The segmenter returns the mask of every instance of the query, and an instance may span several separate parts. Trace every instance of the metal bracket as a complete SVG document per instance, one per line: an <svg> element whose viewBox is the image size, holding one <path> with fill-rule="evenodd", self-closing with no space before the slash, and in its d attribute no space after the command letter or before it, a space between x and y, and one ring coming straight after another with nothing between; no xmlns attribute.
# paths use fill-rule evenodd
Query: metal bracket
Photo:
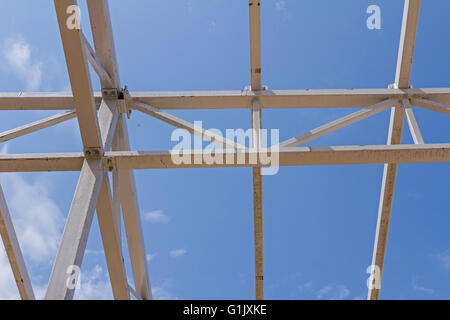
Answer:
<svg viewBox="0 0 450 320"><path fill-rule="evenodd" d="M103 156L103 151L99 148L95 147L93 148L88 147L84 149L84 154L86 159L101 159Z"/></svg>
<svg viewBox="0 0 450 320"><path fill-rule="evenodd" d="M116 170L116 164L114 158L104 158L104 170L110 172L112 172Z"/></svg>
<svg viewBox="0 0 450 320"><path fill-rule="evenodd" d="M116 88L108 89L107 87L106 89L102 89L102 95L103 99L118 99L119 97L119 93Z"/></svg>
<svg viewBox="0 0 450 320"><path fill-rule="evenodd" d="M245 86L244 89L244 91L253 91L251 87L252 86ZM262 86L262 89L259 91L265 91L269 90L268 87L269 86Z"/></svg>
<svg viewBox="0 0 450 320"><path fill-rule="evenodd" d="M388 89L399 89L398 84L394 83L393 84L389 84L388 87ZM408 88L411 89L414 87L410 84Z"/></svg>
<svg viewBox="0 0 450 320"><path fill-rule="evenodd" d="M119 109L120 110L118 110L120 114L127 114L128 119L130 119L132 110L129 107L128 103L129 97L129 93L128 88L126 85L121 91L119 94L118 99L119 105L118 103Z"/></svg>

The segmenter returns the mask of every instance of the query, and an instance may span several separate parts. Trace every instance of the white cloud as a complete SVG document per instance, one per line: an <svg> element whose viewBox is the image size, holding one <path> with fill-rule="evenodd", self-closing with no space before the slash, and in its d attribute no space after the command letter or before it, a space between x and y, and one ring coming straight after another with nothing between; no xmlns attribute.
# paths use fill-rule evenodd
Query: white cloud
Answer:
<svg viewBox="0 0 450 320"><path fill-rule="evenodd" d="M179 249L178 249L170 251L170 255L172 258L176 258L184 255L187 253L187 250L183 248Z"/></svg>
<svg viewBox="0 0 450 320"><path fill-rule="evenodd" d="M90 255L102 255L104 254L104 250L94 250L86 249L85 252L85 254Z"/></svg>
<svg viewBox="0 0 450 320"><path fill-rule="evenodd" d="M430 288L428 288L421 286L418 282L419 279L416 277L417 278L413 278L412 283L413 290L416 292L420 292L428 294L433 294L434 292L434 290Z"/></svg>
<svg viewBox="0 0 450 320"><path fill-rule="evenodd" d="M40 88L42 81L42 62L35 59L32 59L30 45L20 37L12 38L5 41L3 51L3 55L12 71L26 82L27 90L31 91L35 91Z"/></svg>
<svg viewBox="0 0 450 320"><path fill-rule="evenodd" d="M178 298L172 291L173 286L173 282L170 280L166 280L152 287L152 291L153 299L158 300L178 300Z"/></svg>
<svg viewBox="0 0 450 320"><path fill-rule="evenodd" d="M320 289L317 294L317 298L319 299L340 300L344 299L349 296L350 292L348 288L344 285L336 284L330 284Z"/></svg>
<svg viewBox="0 0 450 320"><path fill-rule="evenodd" d="M192 0L188 0L187 3L187 10L189 14L192 14L193 10L193 7Z"/></svg>
<svg viewBox="0 0 450 320"><path fill-rule="evenodd" d="M146 254L146 257L147 261L152 261L157 255L157 253L153 254L150 253Z"/></svg>
<svg viewBox="0 0 450 320"><path fill-rule="evenodd" d="M208 32L210 32L211 33L216 31L216 27L217 25L215 21L209 21L208 24Z"/></svg>
<svg viewBox="0 0 450 320"><path fill-rule="evenodd" d="M24 256L35 262L48 262L53 258L57 250L64 220L63 216L54 201L49 197L47 188L39 182L28 182L20 175L16 173L8 173L0 176L0 183L2 184L18 237Z"/></svg>
<svg viewBox="0 0 450 320"><path fill-rule="evenodd" d="M436 257L441 265L445 270L450 272L450 249L436 255Z"/></svg>
<svg viewBox="0 0 450 320"><path fill-rule="evenodd" d="M113 299L112 288L109 279L107 270L103 270L103 268L99 265L95 265L91 270L85 271L82 270L79 278L80 284L80 288L75 291L74 298L78 300L109 300Z"/></svg>
<svg viewBox="0 0 450 320"><path fill-rule="evenodd" d="M276 0L275 7L277 12L284 14L288 13L287 12L286 4L284 0L278 0L277 2Z"/></svg>
<svg viewBox="0 0 450 320"><path fill-rule="evenodd" d="M0 241L0 300L8 300L19 299L19 295L15 281L13 275L2 241Z"/></svg>
<svg viewBox="0 0 450 320"><path fill-rule="evenodd" d="M166 224L170 222L170 217L164 214L165 213L161 210L155 210L157 211L153 211L144 213L143 218L145 221L157 223L162 223Z"/></svg>

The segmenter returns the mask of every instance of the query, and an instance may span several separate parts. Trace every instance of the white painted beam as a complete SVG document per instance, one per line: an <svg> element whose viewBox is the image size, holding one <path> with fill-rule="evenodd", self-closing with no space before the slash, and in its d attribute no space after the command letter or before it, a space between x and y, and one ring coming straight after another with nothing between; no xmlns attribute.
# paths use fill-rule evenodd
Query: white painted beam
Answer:
<svg viewBox="0 0 450 320"><path fill-rule="evenodd" d="M147 268L146 254L142 230L134 176L132 171L124 170L119 172L119 176L114 180L119 183L120 194L126 232L136 290L143 299L152 299L150 280ZM108 1L104 0L93 0L88 2L88 7L91 20L91 24L95 48L100 61L107 71L112 77L115 88L120 89L120 80L110 17L109 12ZM130 150L126 120L120 115L113 146L113 150ZM102 89L109 84L102 82ZM120 214L120 209L117 213L117 202L116 204L116 214Z"/></svg>
<svg viewBox="0 0 450 320"><path fill-rule="evenodd" d="M389 99L399 100L406 99L427 99L445 105L450 105L450 88L417 88L413 89L353 89L299 90L264 90L256 93L248 90L220 91L196 91L174 92L130 92L131 100L144 103L162 110L178 109L182 110L195 109L251 109L251 104L254 97L258 95L262 109L305 108L365 108ZM75 108L75 103L71 93L44 93L15 92L11 93L0 93L0 110L65 110ZM98 108L102 99L101 92L94 92L94 100Z"/></svg>
<svg viewBox="0 0 450 320"><path fill-rule="evenodd" d="M309 147L285 148L279 151L280 166L338 165L371 164L398 163L427 163L450 162L450 144L426 144L424 145L403 145L347 146ZM244 151L245 163L239 163L209 164L203 161L199 164L183 164L177 165L172 162L170 149L165 151L121 151L105 152L104 167L108 166L107 160L111 160L117 170L167 169L184 168L199 168L242 167L264 166L266 164L259 162L255 164L249 162L249 158L256 156L250 151ZM58 154L32 154L22 155L18 154L0 155L0 172L44 172L67 171L80 171L84 159L82 153L60 153ZM185 153L190 156L192 162L194 157L202 153L192 150ZM228 152L234 160L242 153ZM219 149L216 153L222 153Z"/></svg>
<svg viewBox="0 0 450 320"><path fill-rule="evenodd" d="M250 36L250 53L251 75L251 87L252 91L258 91L262 90L261 69L261 27L260 0L249 0L249 14Z"/></svg>
<svg viewBox="0 0 450 320"><path fill-rule="evenodd" d="M220 135L214 133L210 131L197 126L192 123L150 106L143 103L137 102L131 102L131 106L135 109L140 111L165 122L179 128L187 130L190 133L224 148L236 148L244 150L246 149L246 147L234 142L227 139Z"/></svg>
<svg viewBox="0 0 450 320"><path fill-rule="evenodd" d="M108 74L111 76L113 88L121 89L121 85L114 40L108 0L89 0L87 3L95 49L98 58L101 62ZM109 83L102 81L102 88L108 88Z"/></svg>
<svg viewBox="0 0 450 320"><path fill-rule="evenodd" d="M114 297L117 300L127 300L130 298L128 288L128 282L126 274L122 250L119 227L117 213L114 206L111 191L108 174L104 173L103 181L96 208L99 225L111 283ZM118 104L117 100L111 100L107 99L102 102L99 112L99 124L104 150L110 150L112 144L118 121Z"/></svg>
<svg viewBox="0 0 450 320"><path fill-rule="evenodd" d="M76 117L76 112L72 111L68 111L63 113L62 113L28 124L0 133L0 142L5 142L21 136L47 128L63 122L67 121Z"/></svg>
<svg viewBox="0 0 450 320"><path fill-rule="evenodd" d="M129 285L128 286L129 293L130 297L130 300L143 300L137 293L134 288Z"/></svg>
<svg viewBox="0 0 450 320"><path fill-rule="evenodd" d="M417 88L415 89L347 89L307 90L264 90L256 93L248 90L236 91L210 91L164 92L130 92L132 100L141 102L159 109L229 109L250 109L253 98L257 96L263 109L304 108L365 108L389 99L399 100L417 98L430 99L439 103L450 104L450 88Z"/></svg>
<svg viewBox="0 0 450 320"><path fill-rule="evenodd" d="M409 100L405 99L403 102L403 105L405 112L410 131L413 138L415 144L425 144L424 140L423 138L419 127Z"/></svg>
<svg viewBox="0 0 450 320"><path fill-rule="evenodd" d="M12 92L10 93L0 92L0 110L22 110L26 111L37 110L66 110L75 109L75 101L72 92ZM102 99L101 93L97 92L94 99L96 106L99 106Z"/></svg>
<svg viewBox="0 0 450 320"><path fill-rule="evenodd" d="M102 141L102 146L104 150L110 151L113 143L113 141L117 126L119 117L118 108L118 100L110 99L104 99L101 104L98 115L99 123L99 128Z"/></svg>
<svg viewBox="0 0 450 320"><path fill-rule="evenodd" d="M415 45L416 34L417 30L421 0L405 0L400 43L397 65L396 77L395 82L400 89L407 89L410 85L410 78Z"/></svg>
<svg viewBox="0 0 450 320"><path fill-rule="evenodd" d="M97 208L98 218L114 296L117 299L128 299L128 285L118 236L110 191L108 175L103 172L103 162L101 158L104 149L110 150L116 128L118 117L118 100L103 100L100 107L98 120L87 64L87 59L90 55L95 69L100 70L99 74L102 81L112 85L112 80L103 68L103 61L99 61L84 36L81 30L67 28L66 23L68 17L66 11L69 6L76 5L76 1L64 0L54 0L70 78L84 147L88 166L84 165L80 175L80 179L53 269L46 296L49 299L73 299L74 290L64 285L63 280L65 268L72 264L80 267L84 255L85 247L91 224L93 212L93 206ZM89 204L88 208L78 203L83 200ZM95 155L99 158L90 158ZM72 247L68 248L71 241Z"/></svg>
<svg viewBox="0 0 450 320"><path fill-rule="evenodd" d="M373 253L372 264L379 272L379 284L381 284L389 226L397 169L398 164L390 162L385 162L384 169L377 224ZM396 87L401 90L409 88L411 71L420 5L420 0L405 0L401 35L395 81ZM392 108L390 125L389 130L388 145L400 144L405 114L403 107ZM368 295L368 300L379 300L380 288L373 286L369 288Z"/></svg>
<svg viewBox="0 0 450 320"><path fill-rule="evenodd" d="M34 300L35 298L32 286L19 244L13 224L5 198L3 192L1 185L0 186L0 232L7 255L20 295L23 300Z"/></svg>
<svg viewBox="0 0 450 320"><path fill-rule="evenodd" d="M317 128L295 137L280 143L280 148L289 147L294 147L299 146L345 127L379 113L391 107L398 102L394 100L387 100L370 107L363 109L326 124Z"/></svg>
<svg viewBox="0 0 450 320"><path fill-rule="evenodd" d="M137 195L134 173L131 168L121 168L115 167L119 170L120 192L120 198L122 206L122 210L126 234L136 291L140 297L146 300L152 299L151 283L147 265L146 252L142 229L139 205ZM130 150L130 145L127 124L123 116L121 114L116 132L118 141L118 150Z"/></svg>
<svg viewBox="0 0 450 320"><path fill-rule="evenodd" d="M81 171L84 159L83 153L56 153L52 154L0 154L0 172L58 172L77 171Z"/></svg>
<svg viewBox="0 0 450 320"><path fill-rule="evenodd" d="M121 244L119 234L117 218L113 207L113 203L110 191L110 185L107 173L105 173L103 179L102 185L96 207L97 211L98 220L102 238L104 250L108 267L108 270L114 298L117 300L129 300L130 296L129 297L128 283L125 269L124 260L122 255Z"/></svg>
<svg viewBox="0 0 450 320"><path fill-rule="evenodd" d="M383 271L390 219L398 164L391 161L386 161L384 165L383 177L381 191L375 240L373 252L372 265L380 272L376 274L380 277L376 282L380 284ZM401 106L400 107L392 108L390 125L389 130L388 145L399 145L401 142L402 131L404 119L404 110ZM369 288L368 297L369 300L379 300L380 288L374 286Z"/></svg>
<svg viewBox="0 0 450 320"><path fill-rule="evenodd" d="M93 68L99 77L102 83L103 83L109 88L113 87L113 81L107 71L106 71L97 57L95 52L91 46L89 42L85 37L83 33L82 34L82 40L84 48L85 49L87 58Z"/></svg>
<svg viewBox="0 0 450 320"><path fill-rule="evenodd" d="M90 77L85 50L84 49L82 38L82 29L68 29L67 22L71 14L67 14L67 8L72 5L77 5L77 1L73 0L54 0L56 12L68 70L75 103L82 140L85 150L89 148L101 148L100 141L100 131L98 126L95 101L94 101Z"/></svg>
<svg viewBox="0 0 450 320"><path fill-rule="evenodd" d="M411 103L415 106L417 106L422 107L427 109L445 114L450 115L450 106L449 106L426 99L411 99Z"/></svg>
<svg viewBox="0 0 450 320"><path fill-rule="evenodd" d="M370 164L399 163L420 163L443 162L450 162L450 144L428 144L424 145L358 146L303 147L281 149L278 154L280 166L337 165ZM110 158L115 164L116 168L120 170L127 169L156 169L199 168L238 167L252 167L256 165L265 166L260 161L255 164L249 162L249 158L255 156L249 151L244 152L245 160L243 163L237 163L236 158L240 153L231 152L227 153L235 160L234 163L214 164L209 164L204 161L200 164L194 164L193 158L202 153L197 151L186 152L185 154L190 156L191 164L174 164L171 158L171 151L143 151L109 152L105 154L106 159ZM218 155L223 153L219 150L217 150Z"/></svg>
<svg viewBox="0 0 450 320"><path fill-rule="evenodd" d="M48 286L45 297L48 300L72 300L76 288L67 286L69 275L67 271L69 267L74 266L81 267L92 221L104 176L102 160L85 160L81 171L80 176L62 237L52 270Z"/></svg>
<svg viewBox="0 0 450 320"><path fill-rule="evenodd" d="M253 197L254 219L254 248L255 270L255 286L256 300L264 300L264 261L263 228L263 181L261 171L261 167L257 166L252 168L253 172ZM261 150L261 132L262 126L261 109L258 101L256 99L253 103L252 111L253 145L254 150Z"/></svg>

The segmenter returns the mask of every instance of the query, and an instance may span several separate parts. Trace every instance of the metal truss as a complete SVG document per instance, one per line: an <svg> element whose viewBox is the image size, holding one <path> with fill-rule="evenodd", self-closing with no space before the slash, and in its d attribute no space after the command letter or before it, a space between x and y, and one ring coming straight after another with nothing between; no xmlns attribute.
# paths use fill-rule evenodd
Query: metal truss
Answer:
<svg viewBox="0 0 450 320"><path fill-rule="evenodd" d="M72 90L72 94L62 93L0 93L0 110L62 110L62 113L0 134L0 143L64 122L77 117L84 148L83 152L55 154L18 154L0 155L0 172L80 171L80 176L57 255L54 263L45 299L72 299L75 291L66 285L68 265L81 266L93 217L97 213L114 299L152 299L152 294L146 259L141 221L133 170L138 169L252 167L253 172L255 299L264 300L263 219L263 181L261 170L265 165L257 156L261 146L262 110L269 108L361 108L360 110L272 147L270 151L277 154L281 166L373 164L384 164L384 170L372 264L378 268L381 282L397 168L400 163L450 162L450 144L425 144L411 105L450 115L450 88L410 88L410 77L420 5L420 0L405 0L404 12L395 82L386 89L328 90L270 90L261 84L261 37L260 0L249 0L251 87L235 91L182 92L130 92L121 85L107 0L87 0L94 45L90 45L81 28L69 29L66 24L68 18L67 7L77 5L76 0L54 0ZM171 161L171 151L131 151L127 127L127 118L132 110L137 110L227 148L220 152L234 159L243 155L245 161L240 164L210 164L204 160L178 165ZM250 109L253 132L252 148L248 148L165 112L173 109ZM388 109L392 109L387 145L364 146L299 147L299 146ZM20 294L23 299L34 299L33 291L3 193L0 185L0 231ZM134 279L134 288L128 284L121 248L121 217L123 217ZM401 139L405 115L415 144L402 146ZM102 92L93 92L88 66L89 62L99 76ZM379 299L380 286L373 286L368 293L368 299ZM191 150L186 154L193 159L199 154L200 150ZM258 162L250 164L248 160L255 156ZM112 172L112 183L107 175Z"/></svg>

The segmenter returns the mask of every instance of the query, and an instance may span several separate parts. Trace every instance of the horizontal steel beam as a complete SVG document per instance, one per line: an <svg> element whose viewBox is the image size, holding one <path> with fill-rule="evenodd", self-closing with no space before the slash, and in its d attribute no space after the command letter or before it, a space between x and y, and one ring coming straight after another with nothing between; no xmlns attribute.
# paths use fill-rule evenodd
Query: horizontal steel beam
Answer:
<svg viewBox="0 0 450 320"><path fill-rule="evenodd" d="M77 171L81 171L84 159L84 153L60 153L58 154L14 154L0 155L0 172L54 172Z"/></svg>
<svg viewBox="0 0 450 320"><path fill-rule="evenodd" d="M282 149L278 152L279 160L279 166L334 165L371 164L398 163L421 163L450 162L450 144L426 144L424 145L395 145L353 146L310 147L288 148ZM224 154L224 164L208 164L201 156L201 151L185 151L192 160L192 164L182 164L178 165L173 162L171 156L171 151L124 151L106 152L104 156L105 168L112 167L118 170L146 169L205 168L266 166L268 164L258 159L257 163L250 163L249 159L255 156L257 152L249 151L239 153L230 150L227 155L234 159L234 163L226 163ZM32 172L55 171L80 171L83 163L84 158L82 153L62 153L58 154L38 154L20 155L14 154L0 155L0 172ZM237 163L237 155L243 155L245 163ZM193 158L201 159L199 164L194 164ZM219 154L223 154L222 150L215 150Z"/></svg>
<svg viewBox="0 0 450 320"><path fill-rule="evenodd" d="M267 90L256 92L246 90L224 91L161 92L130 92L131 100L144 103L160 109L250 109L254 97L258 95L262 108L358 108L369 107L388 99L402 100L407 99L428 99L444 105L450 105L450 88L423 88L421 89L343 89L315 90ZM31 93L18 92L14 93L0 93L0 110L65 110L75 108L74 100L71 93ZM101 93L95 92L94 97L96 105L100 104L102 98Z"/></svg>

